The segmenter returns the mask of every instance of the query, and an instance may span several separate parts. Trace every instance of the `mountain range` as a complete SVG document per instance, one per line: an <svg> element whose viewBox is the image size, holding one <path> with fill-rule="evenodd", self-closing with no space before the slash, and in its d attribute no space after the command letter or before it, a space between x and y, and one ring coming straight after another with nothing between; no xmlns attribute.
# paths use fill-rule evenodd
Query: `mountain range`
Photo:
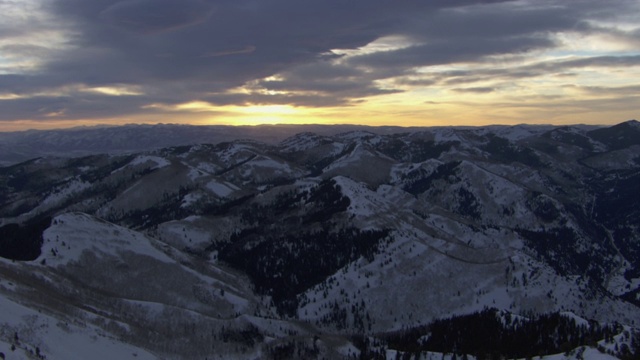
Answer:
<svg viewBox="0 0 640 360"><path fill-rule="evenodd" d="M208 143L212 144L236 140L249 139L271 144L275 144L300 132L311 132L321 135L333 135L350 131L362 130L380 134L390 134L425 129L416 127L412 128L393 126L376 127L360 125L274 125L240 126L159 124L152 125L140 124L130 124L121 126L84 126L64 129L44 130L33 130L9 132L0 132L0 166L7 166L38 157L50 156L57 157L78 157L104 153L117 154L139 152L160 149L168 147Z"/></svg>
<svg viewBox="0 0 640 360"><path fill-rule="evenodd" d="M247 137L241 128L226 129L233 140L220 142L222 129L210 133L169 125L16 133L0 137L0 146L10 149L21 135L23 147L2 158L6 166L0 169L0 351L10 358L84 359L89 358L184 359L391 358L532 358L538 356L561 359L638 358L640 344L640 123L634 120L607 127L568 126L450 127L416 129L351 127L314 127L295 134L299 127L277 128ZM41 155L20 163L29 153Z"/></svg>

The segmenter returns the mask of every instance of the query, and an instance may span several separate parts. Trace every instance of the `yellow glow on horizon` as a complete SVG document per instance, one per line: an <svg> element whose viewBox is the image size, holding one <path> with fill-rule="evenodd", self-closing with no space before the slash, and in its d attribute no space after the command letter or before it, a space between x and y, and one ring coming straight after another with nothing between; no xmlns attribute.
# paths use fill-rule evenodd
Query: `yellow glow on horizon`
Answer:
<svg viewBox="0 0 640 360"><path fill-rule="evenodd" d="M240 115L245 114L270 116L297 115L304 113L304 109L300 107L294 107L290 105L227 105L219 106L203 101L194 101L167 107L166 105L156 104L148 105L147 107L152 108L171 109L179 111L204 112L217 112Z"/></svg>
<svg viewBox="0 0 640 360"><path fill-rule="evenodd" d="M223 106L218 109L225 112L222 115L213 117L210 122L221 123L229 125L247 125L278 124L293 124L316 123L327 123L326 115L321 115L321 110L301 107L294 107L290 105L249 105L245 106Z"/></svg>
<svg viewBox="0 0 640 360"><path fill-rule="evenodd" d="M258 104L238 105L217 105L204 101L193 101L175 105L156 103L147 105L142 108L164 111L183 113L187 113L191 123L195 123L204 125L208 124L239 125L282 124L327 123L333 123L330 116L322 109L302 107L295 107L290 105L274 104L262 105Z"/></svg>

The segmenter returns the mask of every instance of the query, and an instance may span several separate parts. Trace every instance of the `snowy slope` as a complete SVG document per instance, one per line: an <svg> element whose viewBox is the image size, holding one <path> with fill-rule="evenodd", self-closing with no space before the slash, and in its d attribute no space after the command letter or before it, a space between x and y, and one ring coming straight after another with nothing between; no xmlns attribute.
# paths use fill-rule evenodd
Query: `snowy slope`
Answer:
<svg viewBox="0 0 640 360"><path fill-rule="evenodd" d="M36 261L45 261L47 265L52 266L67 265L72 262L77 262L84 252L99 256L105 256L120 257L123 252L132 252L143 256L147 256L159 261L167 263L174 261L159 250L152 246L149 239L140 234L116 225L101 221L86 214L80 213L66 213L53 219L52 226L43 233L43 241L42 254Z"/></svg>
<svg viewBox="0 0 640 360"><path fill-rule="evenodd" d="M143 349L118 340L100 328L89 324L55 318L19 304L4 296L0 296L0 307L2 311L0 318L0 352L5 354L6 359L34 359L34 354L43 356L47 359L56 360L112 359L158 359L158 357ZM0 292L4 294L7 289L0 284Z"/></svg>
<svg viewBox="0 0 640 360"><path fill-rule="evenodd" d="M390 349L387 336L443 318L474 313L490 308L520 316L530 313L571 313L579 319L594 319L602 323L623 323L633 335L640 312L640 261L637 184L640 179L640 140L635 140L636 123L611 128L500 126L481 128L437 128L387 135L364 131L343 132L334 136L303 132L274 145L246 140L225 143L172 147L137 154L93 156L69 160L48 158L0 169L0 245L15 246L25 262L0 261L1 300L20 317L0 316L11 327L21 326L37 312L42 323L29 348L59 337L52 324L70 323L69 337L96 349L116 346L112 351L126 358L129 351L161 358L205 358L218 353L233 358L277 358L291 349L308 357L349 358L365 350L358 336L370 336L371 346L392 357L405 355ZM551 358L595 357L597 350L591 347ZM1 345L11 347L13 334L3 333ZM66 357L56 346L48 345L50 356ZM41 234L33 230L50 219L52 224ZM616 353L612 340L597 344ZM443 353L424 353L423 358L443 357Z"/></svg>

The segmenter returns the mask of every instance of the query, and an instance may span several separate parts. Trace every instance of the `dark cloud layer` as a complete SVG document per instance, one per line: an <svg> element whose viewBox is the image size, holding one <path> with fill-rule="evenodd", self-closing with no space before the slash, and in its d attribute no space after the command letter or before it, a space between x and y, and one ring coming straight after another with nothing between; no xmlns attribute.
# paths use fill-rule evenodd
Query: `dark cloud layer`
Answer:
<svg viewBox="0 0 640 360"><path fill-rule="evenodd" d="M620 69L627 67L635 67L640 66L640 55L630 55L628 56L595 56L584 58L541 62L528 65L513 66L506 66L490 69L459 70L453 71L443 71L433 74L431 79L427 81L432 85L443 85L454 86L464 84L468 85L480 82L493 81L513 82L525 79L551 75L560 76L564 75L571 76L573 71L588 67L593 68L607 68L612 67ZM411 84L410 80L403 81ZM402 79L399 83L403 83Z"/></svg>
<svg viewBox="0 0 640 360"><path fill-rule="evenodd" d="M474 73L440 73L431 78L409 79L418 67L465 63L483 63L496 56L511 56L550 49L558 45L553 35L562 31L601 32L591 19L607 20L616 15L609 8L625 9L632 1L620 0L606 2L583 0L562 4L552 1L487 1L465 0L448 1L328 0L319 1L275 0L50 0L42 6L56 17L68 35L64 47L54 50L25 46L2 49L15 55L27 54L45 59L39 70L0 74L0 93L25 94L22 98L0 100L2 119L46 119L55 115L73 118L94 118L151 112L149 104L174 104L198 100L218 104L287 104L307 106L330 106L354 104L367 97L399 92L402 86L425 86L448 83L459 92L488 93L496 89L472 83L494 76L513 79L539 76L544 73L566 71L587 66L636 66L639 61L637 56L617 57L595 57L530 65L525 67L478 71ZM359 48L385 36L401 37L409 43L405 47L349 57L337 55L331 50ZM72 91L56 97L55 92L68 86L82 87L135 86L142 95L120 96ZM612 29L609 35L632 41L634 34ZM379 80L394 78L397 88L381 86ZM0 31L13 34L30 31L25 28L4 28ZM227 91L243 85L251 92L236 94ZM43 91L46 95L28 96Z"/></svg>
<svg viewBox="0 0 640 360"><path fill-rule="evenodd" d="M548 39L534 36L528 37L490 38L467 38L452 42L440 39L426 44L404 48L399 50L360 56L352 61L355 65L361 65L376 68L411 68L415 67L479 61L486 56L501 54L511 54L525 52L542 48L548 48L553 46L553 42Z"/></svg>
<svg viewBox="0 0 640 360"><path fill-rule="evenodd" d="M182 27L193 25L202 22L208 18L212 10L211 4L198 0L124 0L115 3L100 12L100 18L105 20L113 25L132 31L147 34L173 30Z"/></svg>

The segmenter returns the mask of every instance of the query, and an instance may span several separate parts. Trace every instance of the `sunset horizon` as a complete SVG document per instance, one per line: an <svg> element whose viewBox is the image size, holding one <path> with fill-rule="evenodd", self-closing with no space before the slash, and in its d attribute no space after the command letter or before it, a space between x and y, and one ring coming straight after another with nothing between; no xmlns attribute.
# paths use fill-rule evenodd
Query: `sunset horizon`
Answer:
<svg viewBox="0 0 640 360"><path fill-rule="evenodd" d="M593 360L640 360L640 15L640 0L0 0L0 309L0 358L54 360L207 360L366 359L463 360L512 359Z"/></svg>
<svg viewBox="0 0 640 360"><path fill-rule="evenodd" d="M210 0L131 0L92 2L73 0L31 0L20 2L0 2L0 131L67 128L76 126L171 123L201 125L315 124L348 124L378 126L466 126L532 124L570 125L575 124L608 125L638 118L640 63L639 27L636 22L640 7L636 1L620 0L605 3L587 0L558 4L552 1L461 1L388 4L384 1L343 3L338 1L300 3L283 0L230 3Z"/></svg>

